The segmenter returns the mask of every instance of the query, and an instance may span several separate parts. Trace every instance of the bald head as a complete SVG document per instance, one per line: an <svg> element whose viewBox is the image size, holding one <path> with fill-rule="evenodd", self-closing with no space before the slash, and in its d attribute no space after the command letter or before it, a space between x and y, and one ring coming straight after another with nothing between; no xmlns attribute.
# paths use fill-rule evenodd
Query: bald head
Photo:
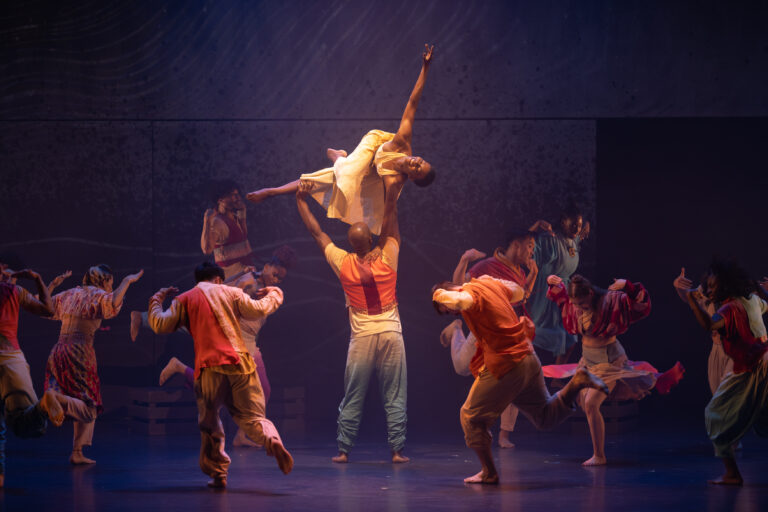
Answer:
<svg viewBox="0 0 768 512"><path fill-rule="evenodd" d="M348 240L354 251L359 254L363 254L369 252L372 246L372 236L370 230L366 224L362 222L358 222L351 225L348 231Z"/></svg>

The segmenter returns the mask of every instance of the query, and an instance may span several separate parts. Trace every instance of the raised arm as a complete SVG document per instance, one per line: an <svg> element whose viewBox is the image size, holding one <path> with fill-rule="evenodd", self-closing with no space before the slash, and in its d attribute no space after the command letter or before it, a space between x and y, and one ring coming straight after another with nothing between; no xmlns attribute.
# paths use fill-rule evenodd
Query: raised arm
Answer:
<svg viewBox="0 0 768 512"><path fill-rule="evenodd" d="M310 182L305 181L300 183L296 195L297 206L300 216L306 227L322 251L324 252L327 245L332 243L330 237L322 231L318 222L308 206L306 199L312 189L314 184Z"/></svg>
<svg viewBox="0 0 768 512"><path fill-rule="evenodd" d="M690 290L686 295L686 299L689 306L692 310L697 320L702 327L707 330L718 330L725 326L725 320L721 318L715 322L702 307L697 298L698 291Z"/></svg>
<svg viewBox="0 0 768 512"><path fill-rule="evenodd" d="M65 279L72 275L72 270L67 270L66 272L53 278L49 284L48 282L48 293L51 293L63 283Z"/></svg>
<svg viewBox="0 0 768 512"><path fill-rule="evenodd" d="M394 145L410 147L412 136L412 128L418 104L421 97L432 58L434 46L425 45L425 51L423 54L423 61L421 71L407 103L397 132L393 141Z"/></svg>
<svg viewBox="0 0 768 512"><path fill-rule="evenodd" d="M381 233L379 239L378 245L383 248L387 238L390 237L395 239L399 246L401 241L399 229L399 224L397 212L397 201L403 186L408 177L402 174L395 176L387 176L385 179L385 208L383 217Z"/></svg>
<svg viewBox="0 0 768 512"><path fill-rule="evenodd" d="M186 313L182 304L178 300L173 300L169 309L163 312L163 303L165 299L178 293L178 289L174 287L168 287L161 289L150 298L148 312L148 323L151 329L157 334L168 334L173 332L180 327L187 324Z"/></svg>
<svg viewBox="0 0 768 512"><path fill-rule="evenodd" d="M129 286L133 283L139 280L139 279L143 274L143 270L140 270L138 273L132 274L125 277L117 288L113 291L113 304L114 308L119 308L122 304L123 299L126 292Z"/></svg>
<svg viewBox="0 0 768 512"><path fill-rule="evenodd" d="M487 254L473 248L468 250L463 253L454 271L452 279L454 284L461 285L467 281L467 270L469 263L479 259L485 258Z"/></svg>
<svg viewBox="0 0 768 512"><path fill-rule="evenodd" d="M38 273L27 269L10 274L12 278L24 278L34 280L37 288L37 298L28 293L24 293L20 304L26 310L34 314L41 316L52 316L54 311L49 290Z"/></svg>

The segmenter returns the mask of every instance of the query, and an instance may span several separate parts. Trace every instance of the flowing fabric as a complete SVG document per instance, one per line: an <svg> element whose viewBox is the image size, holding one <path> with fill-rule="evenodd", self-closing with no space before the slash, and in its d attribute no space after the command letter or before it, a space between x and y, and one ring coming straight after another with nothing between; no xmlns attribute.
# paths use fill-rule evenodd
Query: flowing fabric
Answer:
<svg viewBox="0 0 768 512"><path fill-rule="evenodd" d="M327 212L327 218L336 218L350 225L360 221L366 223L373 234L380 234L384 211L385 195L383 180L380 174L374 171L372 164L374 157L381 145L391 140L394 134L378 130L371 130L362 139L353 152L346 157L339 157L332 167L301 175L300 179L310 181L315 185L311 195Z"/></svg>

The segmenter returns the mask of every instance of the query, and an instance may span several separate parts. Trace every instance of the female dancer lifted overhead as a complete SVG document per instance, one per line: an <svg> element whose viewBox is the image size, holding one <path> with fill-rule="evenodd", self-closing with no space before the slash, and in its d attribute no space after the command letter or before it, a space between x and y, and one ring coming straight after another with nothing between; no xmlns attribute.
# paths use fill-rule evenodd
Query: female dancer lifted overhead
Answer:
<svg viewBox="0 0 768 512"><path fill-rule="evenodd" d="M360 221L366 223L373 234L379 235L383 219L385 193L400 174L405 175L419 186L428 186L434 179L435 173L431 165L420 157L412 156L412 129L416 111L433 55L433 46L425 45L421 71L404 111L397 133L393 134L379 130L372 130L366 134L352 153L348 155L345 151L328 148L327 155L333 163L333 167L302 175L298 179L277 188L264 188L247 194L247 200L256 203L275 195L295 194L301 180L314 182L310 195L326 209L328 218L337 218L350 225Z"/></svg>

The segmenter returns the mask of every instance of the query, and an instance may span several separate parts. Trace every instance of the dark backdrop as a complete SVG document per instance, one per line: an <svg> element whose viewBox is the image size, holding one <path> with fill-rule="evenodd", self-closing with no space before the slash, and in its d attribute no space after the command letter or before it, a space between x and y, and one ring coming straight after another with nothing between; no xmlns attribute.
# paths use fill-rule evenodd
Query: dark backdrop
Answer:
<svg viewBox="0 0 768 512"><path fill-rule="evenodd" d="M450 274L460 253L469 246L491 251L510 230L531 225L538 217L553 220L566 202L578 201L593 224L593 236L585 245L582 271L602 284L622 274L647 283L655 302L653 315L625 337L631 355L665 367L680 358L690 369L689 378L676 396L645 401L642 407L683 414L675 405L689 404L696 415L707 396L704 366L707 343L669 286L683 263L697 276L715 248L727 246L759 272L760 214L742 205L759 205L762 119L744 119L768 115L768 44L762 22L768 12L765 4L610 2L354 2L330 1L296 2L6 2L0 21L0 150L2 158L0 253L40 270L47 279L68 268L75 272L71 286L91 263L108 262L122 275L144 267L147 275L129 291L123 311L96 336L102 381L109 386L150 386L171 354L192 361L191 342L182 333L160 338L144 331L133 346L128 337L128 310L145 309L148 297L162 285L192 286L191 270L201 259L199 239L205 202L205 182L211 178L234 177L246 190L293 180L299 173L325 167L325 147L352 148L368 128L395 129L419 68L423 42L435 42L437 50L415 126L414 151L432 162L440 175L428 190L407 186L399 203L403 236L399 292L409 368L409 427L412 433L458 432L457 410L471 381L455 375L436 336L448 320L435 316L429 302L429 286ZM310 422L331 437L340 398L348 329L340 287L298 219L292 198L282 197L248 209L250 240L262 260L279 244L293 244L301 260L285 282L286 304L267 324L260 340L273 386L306 385ZM38 387L58 325L25 316L21 328L22 343ZM366 429L378 434L383 430L378 401L371 402ZM343 240L344 227L333 220L322 223L335 240ZM703 219L731 219L718 230ZM746 182L751 201L737 194Z"/></svg>

